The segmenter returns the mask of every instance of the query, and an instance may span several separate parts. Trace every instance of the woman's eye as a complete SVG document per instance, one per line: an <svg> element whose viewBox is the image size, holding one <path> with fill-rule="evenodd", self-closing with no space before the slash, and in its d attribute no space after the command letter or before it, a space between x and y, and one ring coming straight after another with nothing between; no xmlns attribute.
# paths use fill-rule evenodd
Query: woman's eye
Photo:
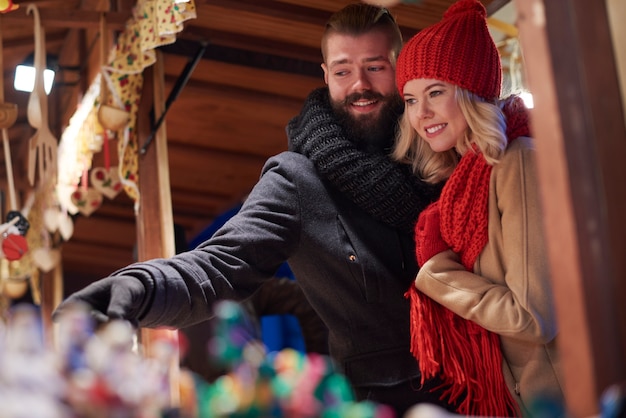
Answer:
<svg viewBox="0 0 626 418"><path fill-rule="evenodd" d="M431 91L429 94L430 97L435 97L440 95L444 93L443 92L439 90L433 90L435 91Z"/></svg>

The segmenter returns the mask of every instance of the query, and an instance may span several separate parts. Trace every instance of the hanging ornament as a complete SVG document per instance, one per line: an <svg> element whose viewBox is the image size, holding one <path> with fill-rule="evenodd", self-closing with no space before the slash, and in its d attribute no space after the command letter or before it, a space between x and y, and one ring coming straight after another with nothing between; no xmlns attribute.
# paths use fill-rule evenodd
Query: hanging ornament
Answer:
<svg viewBox="0 0 626 418"><path fill-rule="evenodd" d="M60 249L54 247L50 233L43 227L40 231L40 238L39 245L31 250L31 258L35 266L44 273L48 273L61 262L61 253ZM45 210L44 212L44 225L45 227Z"/></svg>
<svg viewBox="0 0 626 418"><path fill-rule="evenodd" d="M107 129L104 129L103 136L103 150L105 163L105 167L96 167L91 171L90 178L92 186L103 195L110 199L114 199L122 190L123 188L117 166L111 167L110 162L109 139L107 132Z"/></svg>
<svg viewBox="0 0 626 418"><path fill-rule="evenodd" d="M3 245L3 252L5 245L9 256L5 252L5 257L15 260L19 259L27 250L24 237L29 229L29 223L25 216L17 210L17 203L8 134L8 130L16 121L18 112L17 105L4 102L4 83L0 74L0 126L4 151L5 164L7 169L7 174L10 209L6 218L6 223L2 225ZM2 28L0 25L0 68L3 68ZM21 238L9 236L16 234L22 237ZM0 10L4 10L2 4L0 4Z"/></svg>
<svg viewBox="0 0 626 418"><path fill-rule="evenodd" d="M113 89L108 83L109 79L107 78L105 69L108 64L107 57L109 53L108 38L109 34L107 30L105 13L101 13L100 18L100 64L102 68L100 82L100 103L98 111L98 120L105 132L105 143L106 141L106 130L116 132L128 125L130 118L130 113L123 108L114 106L109 103L109 89Z"/></svg>
<svg viewBox="0 0 626 418"><path fill-rule="evenodd" d="M36 267L40 269L42 272L47 273L51 271L54 267L60 263L61 259L61 255L60 250L56 248L45 247L41 247L35 249L31 251L32 260Z"/></svg>
<svg viewBox="0 0 626 418"><path fill-rule="evenodd" d="M7 215L7 222L13 224L18 231L20 235L25 236L30 226L29 222L24 215L20 212L15 210L10 210Z"/></svg>
<svg viewBox="0 0 626 418"><path fill-rule="evenodd" d="M28 250L28 245L26 239L20 232L16 225L19 219L18 217L14 217L9 221L1 225L0 226L0 236L2 240L1 248L3 257L10 261L19 260Z"/></svg>
<svg viewBox="0 0 626 418"><path fill-rule="evenodd" d="M0 13L7 13L12 11L18 9L19 5L14 4L12 0L0 0Z"/></svg>
<svg viewBox="0 0 626 418"><path fill-rule="evenodd" d="M53 234L58 230L64 241L68 241L73 234L74 227L72 219L67 212L67 211L58 206L53 206L46 209L43 214L44 225L48 231Z"/></svg>
<svg viewBox="0 0 626 418"><path fill-rule="evenodd" d="M114 199L122 190L122 185L118 171L116 166L112 167L97 167L91 171L90 178L92 186L103 195L110 199Z"/></svg>
<svg viewBox="0 0 626 418"><path fill-rule="evenodd" d="M85 216L91 215L95 210L99 208L102 203L102 194L95 189L91 188L86 188L78 187L73 193L71 197L72 203L78 208L79 212Z"/></svg>
<svg viewBox="0 0 626 418"><path fill-rule="evenodd" d="M10 279L5 281L2 287L1 294L6 297L14 300L23 297L28 289L28 280L14 280Z"/></svg>
<svg viewBox="0 0 626 418"><path fill-rule="evenodd" d="M33 13L34 19L35 45L35 82L27 104L27 118L30 124L36 131L29 141L28 166L28 178L30 185L35 186L35 177L37 171L40 183L57 174L57 164L58 142L50 130L48 122L48 100L44 88L43 72L46 66L45 32L40 20L39 10L35 4L29 4L27 8L27 14Z"/></svg>
<svg viewBox="0 0 626 418"><path fill-rule="evenodd" d="M8 233L3 236L2 245L2 251L4 256L7 260L12 261L19 260L28 250L28 245L26 240L23 236L19 234Z"/></svg>
<svg viewBox="0 0 626 418"><path fill-rule="evenodd" d="M103 198L102 194L94 188L88 187L87 174L87 170L85 170L82 177L81 183L71 195L71 202L77 208L79 212L85 216L89 216L90 215L101 206Z"/></svg>

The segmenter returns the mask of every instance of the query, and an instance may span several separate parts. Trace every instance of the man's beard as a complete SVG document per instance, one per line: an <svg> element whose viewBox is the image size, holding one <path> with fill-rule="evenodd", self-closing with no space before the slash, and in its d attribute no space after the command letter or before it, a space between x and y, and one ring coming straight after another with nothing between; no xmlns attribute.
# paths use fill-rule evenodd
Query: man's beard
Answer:
<svg viewBox="0 0 626 418"><path fill-rule="evenodd" d="M393 144L393 140L399 117L403 110L403 102L397 91L387 96L369 90L362 93L355 93L348 96L342 101L331 100L331 104L340 124L344 127L346 135L359 149L371 152L388 151ZM361 100L376 100L384 104L377 114L371 114L353 115L348 109L352 103Z"/></svg>

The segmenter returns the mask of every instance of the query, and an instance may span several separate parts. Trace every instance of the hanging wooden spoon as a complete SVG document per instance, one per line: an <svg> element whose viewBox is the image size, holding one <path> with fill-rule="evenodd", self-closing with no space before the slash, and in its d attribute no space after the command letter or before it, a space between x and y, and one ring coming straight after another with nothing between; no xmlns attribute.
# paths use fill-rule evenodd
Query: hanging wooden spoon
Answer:
<svg viewBox="0 0 626 418"><path fill-rule="evenodd" d="M0 127L2 131L2 137L4 153L5 163L7 171L7 175L9 194L10 210L17 210L16 192L15 190L12 163L8 135L8 130L15 122L17 120L18 112L17 104L5 103L4 100L4 85L3 74L0 72ZM2 18L0 15L0 68L4 68L3 63L3 53L2 30Z"/></svg>
<svg viewBox="0 0 626 418"><path fill-rule="evenodd" d="M129 112L115 107L108 104L108 87L106 80L105 67L107 63L107 59L109 50L107 41L108 37L106 22L106 13L100 13L100 48L101 70L100 99L100 106L98 110L98 119L103 128L113 131L117 131L126 125L129 120Z"/></svg>
<svg viewBox="0 0 626 418"><path fill-rule="evenodd" d="M42 116L40 90L40 84L45 95L45 89L43 89L43 75L36 71L35 76L34 85L29 97L27 105L27 118L30 125L35 129L39 129L41 126L41 120ZM40 44L41 40L37 33L39 32L35 32L34 45L35 45L34 62L35 69L41 66L45 67L45 63L38 62L42 57L37 53L42 47ZM34 14L35 26L39 27L39 13L36 5L30 4L27 8L27 14Z"/></svg>
<svg viewBox="0 0 626 418"><path fill-rule="evenodd" d="M16 190L15 189L12 163L8 133L8 129L14 124L17 119L18 111L16 104L4 103L4 81L1 73L0 75L0 126L2 133L2 138L7 175L9 195L9 210L7 214L7 221L16 226L21 236L25 236L28 230L30 225L28 221L17 208ZM1 16L0 19L0 68L3 68L3 54Z"/></svg>
<svg viewBox="0 0 626 418"><path fill-rule="evenodd" d="M35 68L36 72L35 85L33 90L34 94L31 94L32 104L30 99L28 104L27 113L30 122L37 130L35 134L31 139L29 154L29 161L28 178L31 185L34 185L35 175L35 161L36 159L40 181L50 176L55 176L57 169L57 161L58 141L53 135L49 128L48 121L48 109L47 96L45 92L43 74L46 65L45 50L45 33L40 21L38 8L33 4L29 4L27 8L27 13L32 13L34 17L35 45ZM37 109L36 102L39 102L39 113L37 116ZM40 126L36 126L38 122Z"/></svg>

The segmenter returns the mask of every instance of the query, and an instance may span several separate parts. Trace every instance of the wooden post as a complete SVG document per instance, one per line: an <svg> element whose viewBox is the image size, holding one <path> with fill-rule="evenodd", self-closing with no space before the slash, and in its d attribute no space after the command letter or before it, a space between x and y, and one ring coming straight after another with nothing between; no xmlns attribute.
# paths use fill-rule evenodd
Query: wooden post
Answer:
<svg viewBox="0 0 626 418"><path fill-rule="evenodd" d="M175 253L175 241L169 177L169 171L166 136L166 126L163 122L146 153L139 157L139 188L140 198L137 222L138 260L142 261L162 257L172 257ZM155 120L163 112L165 103L163 59L160 51L156 51L157 58L154 65L144 70L144 84L137 122L139 144L142 145L151 132L150 113L154 109ZM178 407L180 402L179 381L179 359L177 351L170 366L171 407ZM151 350L154 340L163 336L164 332L147 329L141 329L140 339L146 356L151 356ZM178 349L178 333L172 330L169 337L176 342L176 349Z"/></svg>
<svg viewBox="0 0 626 418"><path fill-rule="evenodd" d="M518 17L517 21L529 85L534 98L535 107L532 111L532 128L536 143L540 183L545 213L545 223L557 313L560 327L559 346L562 356L565 392L569 417L583 417L598 415L601 393L610 385L626 381L626 310L623 303L626 286L626 228L623 217L626 212L626 192L622 183L626 175L626 135L618 80L605 1L591 2L587 0L515 0Z"/></svg>
<svg viewBox="0 0 626 418"><path fill-rule="evenodd" d="M46 339L49 344L54 344L54 331L55 325L52 321L52 314L54 310L60 304L63 299L63 272L62 263L59 261L51 271L46 273L38 272L40 278L35 281L39 283L41 297L40 304L42 321Z"/></svg>

